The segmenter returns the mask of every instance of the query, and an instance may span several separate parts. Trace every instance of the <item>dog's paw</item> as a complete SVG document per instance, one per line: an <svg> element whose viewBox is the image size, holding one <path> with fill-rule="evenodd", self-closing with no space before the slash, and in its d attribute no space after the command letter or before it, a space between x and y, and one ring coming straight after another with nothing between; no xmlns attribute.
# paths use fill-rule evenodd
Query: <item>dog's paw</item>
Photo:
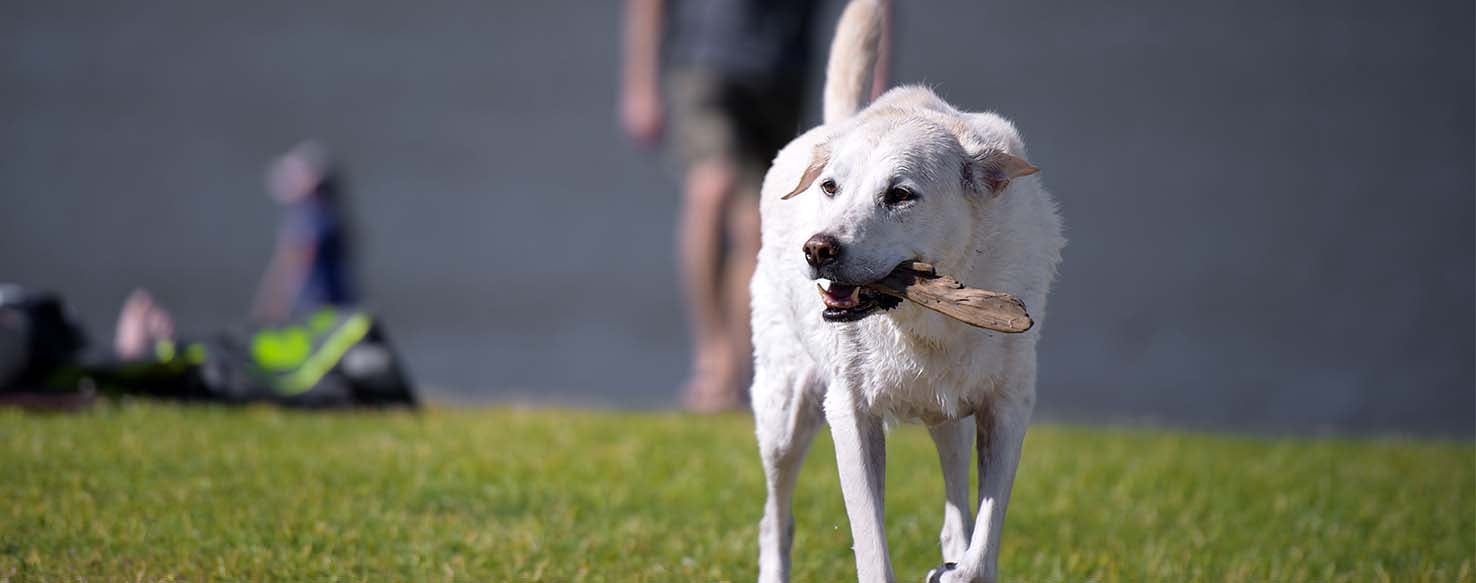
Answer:
<svg viewBox="0 0 1476 583"><path fill-rule="evenodd" d="M930 570L926 575L925 583L996 583L996 577L976 574L971 576L963 570L959 569L956 563L947 562Z"/></svg>
<svg viewBox="0 0 1476 583"><path fill-rule="evenodd" d="M951 578L945 580L944 575L956 569L956 563L946 562L941 565L930 570L926 575L924 583L952 583L953 579Z"/></svg>

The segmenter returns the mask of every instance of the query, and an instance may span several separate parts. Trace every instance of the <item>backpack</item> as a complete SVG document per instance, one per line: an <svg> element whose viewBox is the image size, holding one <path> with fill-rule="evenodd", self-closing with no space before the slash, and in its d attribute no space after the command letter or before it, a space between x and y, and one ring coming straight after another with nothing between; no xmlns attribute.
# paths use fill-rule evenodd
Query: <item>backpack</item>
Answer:
<svg viewBox="0 0 1476 583"><path fill-rule="evenodd" d="M64 380L87 343L85 335L68 308L57 294L26 289L14 284L0 284L0 392L25 391L70 390Z"/></svg>

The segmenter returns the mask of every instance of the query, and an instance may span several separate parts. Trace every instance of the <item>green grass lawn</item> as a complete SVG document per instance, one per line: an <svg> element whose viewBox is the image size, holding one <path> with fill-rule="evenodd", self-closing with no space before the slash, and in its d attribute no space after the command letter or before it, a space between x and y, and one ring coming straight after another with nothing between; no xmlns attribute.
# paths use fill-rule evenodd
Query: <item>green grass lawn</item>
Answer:
<svg viewBox="0 0 1476 583"><path fill-rule="evenodd" d="M492 409L398 413L309 414L256 409L128 405L102 407L82 415L32 415L0 410L0 581L63 580L745 581L754 578L756 525L763 496L761 471L747 416L696 417L672 413L615 413ZM1148 430L1088 429L1044 425L1031 429L1010 510L1000 568L1006 581L1391 581L1472 582L1476 565L1476 449L1473 444L1393 440L1261 439ZM889 540L900 581L916 581L939 560L936 540L942 505L937 463L925 431L903 426L889 439L887 501ZM836 581L855 576L830 442L822 436L809 458L796 500L795 581Z"/></svg>

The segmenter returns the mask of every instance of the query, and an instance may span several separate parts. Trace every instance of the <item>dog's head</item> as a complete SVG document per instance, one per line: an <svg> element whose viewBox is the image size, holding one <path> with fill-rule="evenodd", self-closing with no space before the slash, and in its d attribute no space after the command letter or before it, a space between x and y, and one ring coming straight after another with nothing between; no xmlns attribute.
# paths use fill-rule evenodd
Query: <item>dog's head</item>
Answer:
<svg viewBox="0 0 1476 583"><path fill-rule="evenodd" d="M820 281L820 294L825 305L824 318L830 321L855 321L896 304L894 300L860 286L882 280L901 262L918 259L945 268L958 264L974 242L973 231L1013 179L1038 171L1022 158L987 143L971 129L961 114L941 102L909 107L888 105L886 96L869 110L837 128L813 149L813 158L795 187L784 198L802 195L819 197L815 231L795 253L803 254L812 278Z"/></svg>

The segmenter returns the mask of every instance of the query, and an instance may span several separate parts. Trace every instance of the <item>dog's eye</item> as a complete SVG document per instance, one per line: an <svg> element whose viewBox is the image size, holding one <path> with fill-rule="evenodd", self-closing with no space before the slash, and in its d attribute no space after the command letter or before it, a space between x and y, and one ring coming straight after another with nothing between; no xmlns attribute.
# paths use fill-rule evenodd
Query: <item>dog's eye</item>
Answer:
<svg viewBox="0 0 1476 583"><path fill-rule="evenodd" d="M837 185L833 179L825 179L821 184L821 190L827 195L832 196L836 193L838 188Z"/></svg>
<svg viewBox="0 0 1476 583"><path fill-rule="evenodd" d="M914 200L918 197L913 191L904 187L897 186L893 186L886 191L883 196L883 202L891 207L897 205Z"/></svg>

